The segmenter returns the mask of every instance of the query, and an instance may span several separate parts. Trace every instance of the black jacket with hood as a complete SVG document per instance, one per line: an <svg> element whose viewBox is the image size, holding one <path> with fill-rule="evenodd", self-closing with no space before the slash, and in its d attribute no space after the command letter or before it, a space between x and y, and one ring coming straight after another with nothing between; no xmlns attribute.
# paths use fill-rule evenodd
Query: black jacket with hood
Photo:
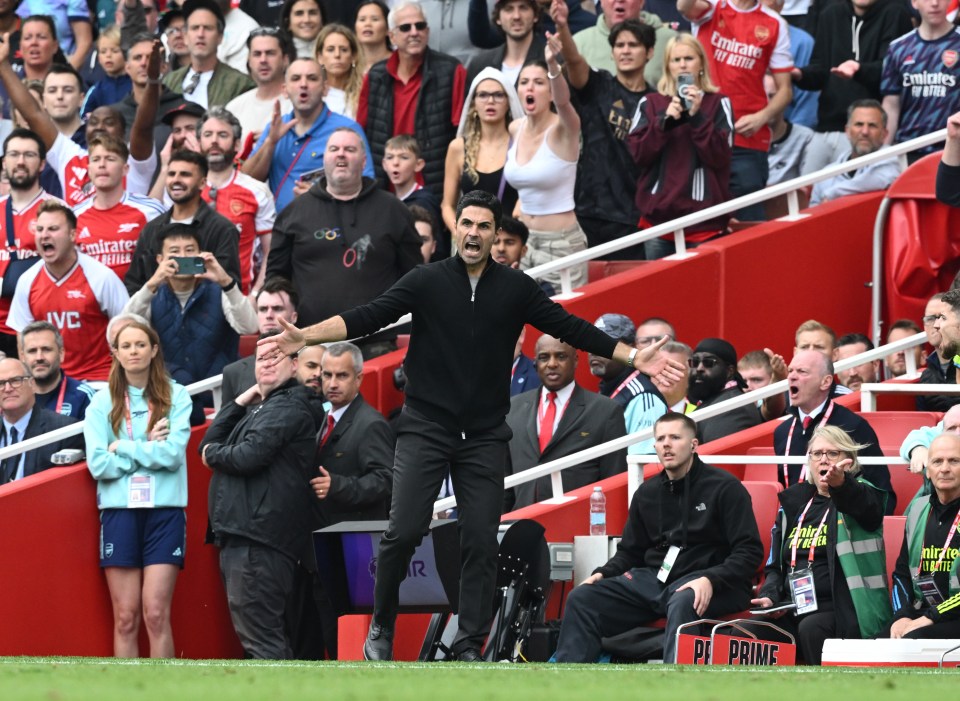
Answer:
<svg viewBox="0 0 960 701"><path fill-rule="evenodd" d="M221 410L209 428L200 446L201 455L206 447L206 459L214 474L210 482L208 506L210 523L218 545L234 536L250 540L275 549L299 561L308 551L315 497L308 480L316 476L315 459L317 434L324 421L322 400L292 377L288 382L272 391L261 405L245 407L229 402Z"/></svg>
<svg viewBox="0 0 960 701"><path fill-rule="evenodd" d="M314 324L376 298L416 265L422 263L421 242L408 209L398 198L378 188L376 180L363 178L360 194L353 200L336 200L327 191L325 178L321 177L316 184L281 211L275 223L267 267L267 278L278 274L291 280L300 298L298 321L301 327Z"/></svg>
<svg viewBox="0 0 960 701"><path fill-rule="evenodd" d="M876 0L861 17L856 15L851 0L837 0L822 10L818 22L814 48L809 64L802 68L802 79L796 82L797 87L808 90L820 90L817 131L845 131L848 106L856 100L869 98L881 101L880 84L883 60L890 42L912 30L913 26L907 4L896 0ZM856 60L861 65L851 80L832 75L830 70L849 60Z"/></svg>

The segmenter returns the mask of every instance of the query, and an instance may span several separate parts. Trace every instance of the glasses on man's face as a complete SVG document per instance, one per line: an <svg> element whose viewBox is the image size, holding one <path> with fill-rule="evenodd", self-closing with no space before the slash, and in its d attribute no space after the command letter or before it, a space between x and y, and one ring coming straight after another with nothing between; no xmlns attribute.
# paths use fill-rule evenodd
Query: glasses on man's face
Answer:
<svg viewBox="0 0 960 701"><path fill-rule="evenodd" d="M14 161L19 160L21 157L25 160L32 160L39 159L39 153L34 151L18 152L20 151L7 151L4 155L4 159Z"/></svg>
<svg viewBox="0 0 960 701"><path fill-rule="evenodd" d="M812 450L809 454L813 461L820 461L825 456L831 461L835 461L839 459L842 454L842 452L838 450Z"/></svg>
<svg viewBox="0 0 960 701"><path fill-rule="evenodd" d="M27 381L32 378L30 376L19 376L7 379L0 379L0 390L4 389L8 384L13 389L19 389Z"/></svg>
<svg viewBox="0 0 960 701"><path fill-rule="evenodd" d="M167 28L164 32L166 36L170 37L183 35L184 31L184 27L180 26L173 26Z"/></svg>
<svg viewBox="0 0 960 701"><path fill-rule="evenodd" d="M717 366L721 362L720 359L713 356L702 356L694 355L689 358L687 362L690 369L695 369L700 365L709 370Z"/></svg>
<svg viewBox="0 0 960 701"><path fill-rule="evenodd" d="M495 103L502 103L506 98L506 93L501 91L490 92L482 91L476 93L475 97L477 101L484 102L491 101Z"/></svg>
<svg viewBox="0 0 960 701"><path fill-rule="evenodd" d="M414 28L419 31L423 31L427 29L428 25L427 21L420 21L412 23L406 23L397 25L396 29L403 33L409 33Z"/></svg>

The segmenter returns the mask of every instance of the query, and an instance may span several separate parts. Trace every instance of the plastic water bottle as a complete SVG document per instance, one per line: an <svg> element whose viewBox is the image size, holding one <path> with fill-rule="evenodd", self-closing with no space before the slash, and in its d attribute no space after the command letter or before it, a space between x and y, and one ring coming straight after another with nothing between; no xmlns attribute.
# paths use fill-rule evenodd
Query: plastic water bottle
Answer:
<svg viewBox="0 0 960 701"><path fill-rule="evenodd" d="M606 499L602 490L599 486L594 488L590 498L590 535L597 536L606 536Z"/></svg>

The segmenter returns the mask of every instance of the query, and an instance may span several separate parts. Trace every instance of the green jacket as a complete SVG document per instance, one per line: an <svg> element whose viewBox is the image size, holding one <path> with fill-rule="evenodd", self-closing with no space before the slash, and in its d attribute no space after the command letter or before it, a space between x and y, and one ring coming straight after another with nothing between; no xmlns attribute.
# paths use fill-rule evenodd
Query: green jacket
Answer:
<svg viewBox="0 0 960 701"><path fill-rule="evenodd" d="M218 62L207 89L209 106L224 106L232 99L256 87L256 85L250 77L236 70L223 62ZM163 79L163 84L172 91L179 94L183 94L183 82L190 66L185 66L166 75Z"/></svg>
<svg viewBox="0 0 960 701"><path fill-rule="evenodd" d="M610 30L602 13L598 18L595 26L582 30L574 35L574 41L580 53L592 68L605 70L616 76L616 66L612 57L612 49L609 43ZM656 42L644 71L644 76L649 88L656 90L657 84L663 72L663 62L664 48L668 39L676 35L676 31L664 25L659 16L646 12L640 12L640 21L655 28Z"/></svg>

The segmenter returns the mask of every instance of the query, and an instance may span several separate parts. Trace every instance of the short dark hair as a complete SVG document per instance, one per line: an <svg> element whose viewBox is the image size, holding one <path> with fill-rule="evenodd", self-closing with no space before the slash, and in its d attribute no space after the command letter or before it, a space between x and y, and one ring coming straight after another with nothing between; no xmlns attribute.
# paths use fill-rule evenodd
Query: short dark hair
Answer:
<svg viewBox="0 0 960 701"><path fill-rule="evenodd" d="M272 27L262 27L253 30L249 33L246 41L246 46L249 53L253 40L257 38L273 38L277 40L281 54L287 57L289 61L293 61L297 56L295 47L292 38L285 30Z"/></svg>
<svg viewBox="0 0 960 701"><path fill-rule="evenodd" d="M514 0L496 0L493 8L491 12L491 23L496 26L501 34L505 34L503 28L498 23L499 15L504 6ZM529 5L534 10L534 19L535 23L539 20L541 13L540 3L535 0L521 0ZM536 26L533 31L537 31Z"/></svg>
<svg viewBox="0 0 960 701"><path fill-rule="evenodd" d="M695 437L697 434L696 422L687 415L673 411L668 411L659 418L654 424L654 431L660 423L675 422L680 421Z"/></svg>
<svg viewBox="0 0 960 701"><path fill-rule="evenodd" d="M78 91L83 92L86 90L85 83L78 71L69 64L53 63L44 77L43 81L45 86L48 78L52 75L60 75L67 74L73 76L77 83Z"/></svg>
<svg viewBox="0 0 960 701"><path fill-rule="evenodd" d="M357 6L350 26L355 27L357 18L361 10L366 6L373 5L379 8L382 13L384 22L388 24L389 9L385 3L381 0L361 0ZM388 31L385 41L387 51L392 49L390 37Z"/></svg>
<svg viewBox="0 0 960 701"><path fill-rule="evenodd" d="M47 152L46 147L41 137L35 132L26 128L14 128L5 139L3 143L3 147L4 155L7 151L8 144L13 138L28 139L34 141L37 145L37 149L41 159L45 159Z"/></svg>
<svg viewBox="0 0 960 701"><path fill-rule="evenodd" d="M143 43L150 43L152 48L153 43L157 40L157 36L149 33L150 32L137 32L131 39L129 44L123 52L125 60L130 60L130 52L135 45ZM165 14L164 17L168 14L173 14L175 13L182 17L182 13L178 10L172 10Z"/></svg>
<svg viewBox="0 0 960 701"><path fill-rule="evenodd" d="M525 223L509 215L505 215L502 220L500 228L505 232L511 235L518 237L523 245L527 245L529 237L529 229Z"/></svg>
<svg viewBox="0 0 960 701"><path fill-rule="evenodd" d="M615 24L610 30L608 38L608 42L611 48L614 46L620 34L625 31L629 32L646 48L647 52L654 48L656 41L656 34L654 29L648 24L642 22L637 19L627 19Z"/></svg>
<svg viewBox="0 0 960 701"><path fill-rule="evenodd" d="M956 288L952 288L941 297L941 301L951 307L952 311L956 314L960 314L960 289Z"/></svg>
<svg viewBox="0 0 960 701"><path fill-rule="evenodd" d="M184 238L188 238L194 240L200 247L200 241L197 229L193 225L182 223L177 223L161 228L156 237L156 248L158 253L162 251L163 244L167 239Z"/></svg>
<svg viewBox="0 0 960 701"><path fill-rule="evenodd" d="M21 25L21 29L26 23L39 22L46 24L49 29L54 40L58 42L58 36L55 23L52 17L48 15L30 15L22 20Z"/></svg>
<svg viewBox="0 0 960 701"><path fill-rule="evenodd" d="M847 110L847 123L849 123L853 113L857 109L872 109L876 110L881 114L882 122L882 126L886 129L888 122L888 116L882 105L878 100L871 98L865 98L856 100L850 104Z"/></svg>
<svg viewBox="0 0 960 701"><path fill-rule="evenodd" d="M41 203L37 211L38 216L43 213L60 213L64 215L71 229L75 230L77 227L77 217L70 207L59 200L55 199L47 199Z"/></svg>
<svg viewBox="0 0 960 701"><path fill-rule="evenodd" d="M283 31L289 31L290 18L292 13L293 5L302 0L285 0L282 6L279 14L278 25ZM324 3L322 0L310 0L318 6L320 12L321 26L327 24L329 20L328 16L328 12Z"/></svg>
<svg viewBox="0 0 960 701"><path fill-rule="evenodd" d="M431 212L422 206L415 204L410 204L408 208L413 218L413 222L422 222L431 226L431 232L435 242L437 239L437 227L435 218Z"/></svg>
<svg viewBox="0 0 960 701"><path fill-rule="evenodd" d="M914 333L920 333L922 330L921 326L915 321L911 319L900 319L892 323L888 331L888 336L895 330L903 329L912 331Z"/></svg>
<svg viewBox="0 0 960 701"><path fill-rule="evenodd" d="M860 343L865 344L866 351L873 350L875 347L871 339L861 333L850 333L842 336L838 339L835 345L838 348L847 345L854 345Z"/></svg>
<svg viewBox="0 0 960 701"><path fill-rule="evenodd" d="M266 279L256 298L258 300L261 295L265 293L277 294L282 293L286 293L295 309L299 306L299 296L291 281L283 276L276 275Z"/></svg>
<svg viewBox="0 0 960 701"><path fill-rule="evenodd" d="M196 152L186 149L180 149L171 155L169 162L179 161L186 162L196 165L200 170L201 176L205 178L208 172L208 164L206 158L202 155Z"/></svg>
<svg viewBox="0 0 960 701"><path fill-rule="evenodd" d="M22 351L24 344L24 338L30 334L47 331L53 333L58 350L62 351L64 348L64 341L59 329L51 323L45 320L38 320L30 323L21 330L19 336L19 346Z"/></svg>
<svg viewBox="0 0 960 701"><path fill-rule="evenodd" d="M459 221L463 211L466 207L474 206L483 208L488 210L493 214L495 229L499 229L503 220L502 205L499 199L494 195L485 191L479 190L473 190L462 195L457 204L455 215L455 221Z"/></svg>

